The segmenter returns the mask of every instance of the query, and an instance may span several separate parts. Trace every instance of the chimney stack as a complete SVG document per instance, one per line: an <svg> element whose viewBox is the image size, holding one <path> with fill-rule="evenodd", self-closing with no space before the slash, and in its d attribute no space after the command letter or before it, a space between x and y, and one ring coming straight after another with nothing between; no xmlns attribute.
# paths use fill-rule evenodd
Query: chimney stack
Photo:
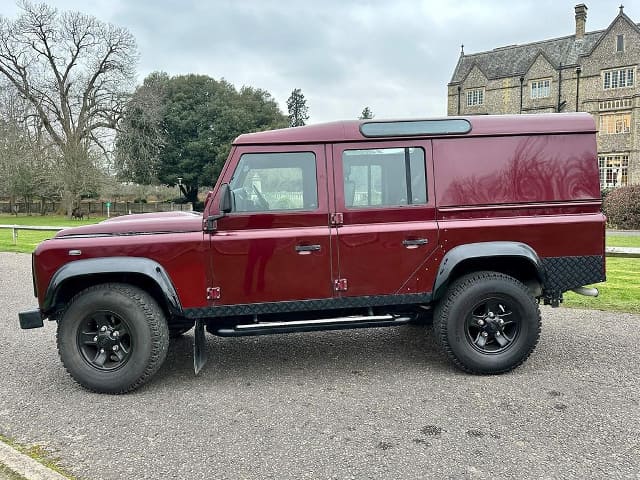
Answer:
<svg viewBox="0 0 640 480"><path fill-rule="evenodd" d="M581 40L584 38L586 25L587 11L587 6L584 4L579 4L575 6L575 12L576 32L575 34L576 40Z"/></svg>

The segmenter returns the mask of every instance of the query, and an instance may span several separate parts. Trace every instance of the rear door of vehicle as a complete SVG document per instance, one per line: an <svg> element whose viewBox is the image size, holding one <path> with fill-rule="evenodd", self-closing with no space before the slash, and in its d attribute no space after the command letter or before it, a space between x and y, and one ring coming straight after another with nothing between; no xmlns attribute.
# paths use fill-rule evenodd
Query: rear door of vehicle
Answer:
<svg viewBox="0 0 640 480"><path fill-rule="evenodd" d="M332 149L332 170L335 192L335 202L332 215L337 234L338 275L334 279L334 288L343 296L371 296L397 294L422 293L429 290L427 277L433 278L427 261L437 247L438 230L435 218L435 196L433 192L433 164L431 160L431 142L426 140L396 142L361 142L334 145Z"/></svg>

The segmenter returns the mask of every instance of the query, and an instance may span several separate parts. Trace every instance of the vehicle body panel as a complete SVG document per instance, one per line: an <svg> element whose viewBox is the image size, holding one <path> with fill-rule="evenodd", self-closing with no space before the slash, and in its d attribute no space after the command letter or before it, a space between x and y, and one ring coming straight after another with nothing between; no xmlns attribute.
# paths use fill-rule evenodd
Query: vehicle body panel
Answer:
<svg viewBox="0 0 640 480"><path fill-rule="evenodd" d="M298 151L311 152L315 154L318 204L313 211L233 212L218 220L215 232L210 235L211 275L210 286L220 289L220 298L212 301L210 305L223 305L328 298L332 296L331 277L332 254L328 219L327 172L324 145L306 145L300 149L261 147L235 149L221 178L223 183L231 183L237 164L244 154L287 152ZM318 247L317 251L299 251L295 249L308 246Z"/></svg>
<svg viewBox="0 0 640 480"><path fill-rule="evenodd" d="M34 252L35 274L39 302L42 309L46 290L54 274L64 265L77 260L110 257L141 257L150 259L163 266L176 289L183 308L205 306L206 276L205 262L208 252L202 231L184 233L109 235L103 233L99 236L71 237L58 237L41 243ZM80 255L70 255L70 250L81 251Z"/></svg>
<svg viewBox="0 0 640 480"><path fill-rule="evenodd" d="M409 142L375 142L343 143L334 146L332 158L336 211L343 216L342 224L336 229L337 251L339 270L338 278L348 280L348 289L339 293L344 296L383 295L406 293L418 293L416 282L410 281L417 267L424 263L438 246L438 228L435 218L435 196L433 192L433 169L431 157L431 141L417 140ZM389 206L348 207L345 200L345 184L342 180L345 176L342 156L345 151L381 149L399 149L409 145L424 151L427 187L426 204ZM422 240L426 244L404 246L403 241Z"/></svg>
<svg viewBox="0 0 640 480"><path fill-rule="evenodd" d="M604 279L604 218L601 208L593 117L583 114L466 117L473 129L465 134L367 139L359 130L367 121L349 121L241 135L235 141L229 157L206 204L204 216L182 213L132 215L59 232L54 239L41 243L34 255L34 279L40 302L55 272L67 263L81 259L112 257L145 257L163 266L176 288L182 307L196 312L217 307L239 305L275 305L284 301L289 312L298 301L319 301L318 305L348 297L359 305L369 296L379 304L390 304L389 295L430 295L444 256L454 248L466 244L507 241L525 244L549 265L559 258L602 258L601 275ZM316 158L318 207L302 211L238 212L222 215L219 210L221 184L230 182L240 159L244 153L283 153L299 151L313 152ZM341 154L348 149L403 148L408 146L424 149L427 196L425 204L393 205L377 208L346 207ZM403 241L425 239L424 245L406 249ZM348 287L335 292L335 280L347 279ZM301 253L295 247L319 246L319 250ZM219 288L219 298L206 298L206 291ZM213 231L206 231L208 219L218 217ZM343 216L338 224L331 223L335 213ZM70 255L70 250L81 251L80 256ZM404 296L399 303L412 298Z"/></svg>

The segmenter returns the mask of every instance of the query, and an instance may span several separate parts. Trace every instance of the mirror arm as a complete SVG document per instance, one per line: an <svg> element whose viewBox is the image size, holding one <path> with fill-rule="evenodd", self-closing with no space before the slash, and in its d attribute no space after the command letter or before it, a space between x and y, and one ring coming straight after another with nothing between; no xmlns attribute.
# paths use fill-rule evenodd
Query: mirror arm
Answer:
<svg viewBox="0 0 640 480"><path fill-rule="evenodd" d="M231 212L232 208L232 193L228 183L222 183L220 192L221 190L220 206L221 210L219 214L213 215L208 216L205 221L204 230L206 232L214 232L217 228L216 221L224 217L227 213Z"/></svg>
<svg viewBox="0 0 640 480"><path fill-rule="evenodd" d="M222 213L215 215L211 215L206 218L205 228L205 232L212 232L216 231L216 221L226 216L226 213L222 212Z"/></svg>

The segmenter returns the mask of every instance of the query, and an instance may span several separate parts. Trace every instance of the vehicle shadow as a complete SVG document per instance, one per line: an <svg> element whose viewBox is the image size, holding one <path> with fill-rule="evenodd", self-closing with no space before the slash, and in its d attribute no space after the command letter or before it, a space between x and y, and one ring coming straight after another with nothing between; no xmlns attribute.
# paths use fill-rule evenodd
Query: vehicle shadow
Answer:
<svg viewBox="0 0 640 480"><path fill-rule="evenodd" d="M235 338L224 338L207 335L208 362L196 378L210 378L217 381L250 377L252 381L299 375L301 371L310 374L336 377L378 371L385 368L390 371L422 369L426 368L450 372L452 368L433 340L431 331L423 326L408 325L403 327L318 332ZM188 381L189 376L195 378L193 372L193 332L171 341L166 362L157 374L155 385L174 378L178 381Z"/></svg>

